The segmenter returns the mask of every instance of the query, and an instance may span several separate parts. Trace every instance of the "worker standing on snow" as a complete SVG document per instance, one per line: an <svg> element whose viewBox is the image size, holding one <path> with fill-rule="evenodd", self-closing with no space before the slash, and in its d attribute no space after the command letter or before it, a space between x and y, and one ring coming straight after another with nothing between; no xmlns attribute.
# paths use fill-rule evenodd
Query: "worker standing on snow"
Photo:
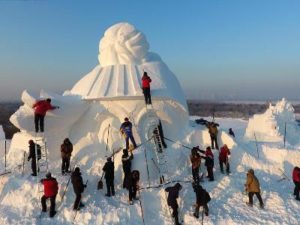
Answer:
<svg viewBox="0 0 300 225"><path fill-rule="evenodd" d="M106 196L109 197L112 195L113 196L115 195L114 184L114 163L111 158L112 157L108 157L106 162L103 168L104 174L105 172L105 176L107 191Z"/></svg>
<svg viewBox="0 0 300 225"><path fill-rule="evenodd" d="M247 174L247 178L245 186L246 192L248 192L249 201L247 204L252 207L253 205L253 195L255 194L257 197L259 201L261 209L262 208L264 208L264 206L260 193L260 186L259 182L257 178L254 174L254 170L253 169L249 169Z"/></svg>
<svg viewBox="0 0 300 225"><path fill-rule="evenodd" d="M44 188L44 194L41 199L42 208L42 212L46 212L47 210L46 200L49 198L50 200L50 209L49 216L52 217L56 214L55 207L56 196L58 192L58 184L56 179L52 177L50 172L49 171L46 175L46 179L42 179L41 182L43 184Z"/></svg>
<svg viewBox="0 0 300 225"><path fill-rule="evenodd" d="M140 174L138 170L135 170L131 172L128 178L128 183L127 181L128 188L127 186L129 193L129 202L132 206L133 203L133 200L137 200L136 194L139 187L138 183L140 178Z"/></svg>
<svg viewBox="0 0 300 225"><path fill-rule="evenodd" d="M235 133L233 132L232 128L229 128L229 135L232 135L230 136L235 137Z"/></svg>
<svg viewBox="0 0 300 225"><path fill-rule="evenodd" d="M131 172L131 162L133 158L133 156L132 151L129 157L128 151L127 149L123 149L122 161L122 165L124 174L123 184L123 188L127 188L128 186L128 179Z"/></svg>
<svg viewBox="0 0 300 225"><path fill-rule="evenodd" d="M121 124L120 130L123 136L124 135L125 135L126 147L127 151L129 148L129 139L130 139L135 149L137 146L135 140L133 136L132 129L132 124L127 117L123 120L125 121Z"/></svg>
<svg viewBox="0 0 300 225"><path fill-rule="evenodd" d="M83 180L81 174L79 166L78 168L77 166L71 176L71 181L73 185L74 192L76 196L75 201L73 206L73 210L80 210L80 208L84 207L84 205L81 201L81 195L86 187L86 184L83 183Z"/></svg>
<svg viewBox="0 0 300 225"><path fill-rule="evenodd" d="M35 144L33 140L29 140L29 153L28 160L29 162L31 158L31 160L32 176L37 176L37 172L39 171L39 168L37 168L37 162L40 158L41 160L41 149L40 145L36 144ZM36 150L37 152L37 158L36 155Z"/></svg>
<svg viewBox="0 0 300 225"><path fill-rule="evenodd" d="M296 200L300 201L299 195L300 189L300 168L298 167L294 167L292 175L293 181L295 185L294 191L294 195Z"/></svg>
<svg viewBox="0 0 300 225"><path fill-rule="evenodd" d="M150 84L152 80L151 79L148 75L147 72L144 72L142 79L142 86L143 92L145 99L145 104L148 105L148 104L150 105L152 104L151 97L150 88Z"/></svg>
<svg viewBox="0 0 300 225"><path fill-rule="evenodd" d="M200 151L200 152L205 154L205 156L201 156L201 158L205 159L205 166L207 167L207 171L208 175L207 176L209 179L209 181L214 181L213 166L214 168L214 156L212 151L210 147L208 146L205 151L199 149L198 151Z"/></svg>
<svg viewBox="0 0 300 225"><path fill-rule="evenodd" d="M219 156L219 162L220 168L222 173L224 173L223 164L225 164L226 168L226 173L228 174L230 173L230 169L229 158L231 154L229 149L225 143L224 146L220 149Z"/></svg>
<svg viewBox="0 0 300 225"><path fill-rule="evenodd" d="M209 209L207 204L211 199L209 193L204 189L203 188L200 184L194 183L193 184L193 188L196 195L196 201L195 208L194 217L199 218L199 210L201 206L203 207L205 215L208 216L209 214Z"/></svg>
<svg viewBox="0 0 300 225"><path fill-rule="evenodd" d="M170 206L171 207L173 211L172 213L172 217L174 217L175 223L175 225L181 225L181 223L179 223L178 214L178 206L177 199L179 196L179 192L182 188L183 187L179 184L181 183L177 183L172 187L168 187L164 190L169 193L168 196L167 200L168 206Z"/></svg>
<svg viewBox="0 0 300 225"><path fill-rule="evenodd" d="M37 134L40 130L40 132L44 132L44 119L47 111L50 110L58 109L60 107L56 106L52 106L51 103L51 99L49 98L45 99L47 100L42 100L38 101L33 105L34 111L35 133L36 132Z"/></svg>
<svg viewBox="0 0 300 225"><path fill-rule="evenodd" d="M193 147L191 151L190 160L192 164L192 174L194 182L195 183L199 183L200 181L199 173L201 162L201 157L199 153L197 151L200 149L197 147Z"/></svg>
<svg viewBox="0 0 300 225"><path fill-rule="evenodd" d="M214 149L215 149L216 146L216 149L219 149L218 144L217 138L218 134L218 130L217 126L220 126L216 123L212 122L207 122L206 125L207 129L208 128L211 140L211 148Z"/></svg>
<svg viewBox="0 0 300 225"><path fill-rule="evenodd" d="M61 169L62 173L63 176L66 173L70 173L71 171L69 169L70 164L70 160L73 149L73 145L69 139L67 138L65 138L63 144L61 146L61 151L62 165Z"/></svg>

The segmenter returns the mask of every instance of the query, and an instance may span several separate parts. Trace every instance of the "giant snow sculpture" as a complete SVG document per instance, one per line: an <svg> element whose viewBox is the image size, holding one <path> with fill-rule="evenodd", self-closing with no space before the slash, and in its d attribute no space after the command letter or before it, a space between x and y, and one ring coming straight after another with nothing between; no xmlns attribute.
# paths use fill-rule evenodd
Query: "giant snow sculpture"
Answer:
<svg viewBox="0 0 300 225"><path fill-rule="evenodd" d="M59 145L65 137L70 137L74 144L81 148L85 147L80 144L85 137L93 142L105 144L108 139L108 146L111 151L122 145L123 141L119 133L119 127L126 116L133 122L135 135L139 136L138 141L142 142L150 138L154 127L160 118L164 129L168 131L168 137L176 139L181 137L188 124L188 113L186 101L183 92L177 79L158 55L149 51L149 45L144 34L128 23L119 23L108 28L100 42L98 59L100 64L75 84L73 88L62 95L42 91L39 98L52 97L54 105L59 105L60 109L47 113L45 121L45 134L48 140L48 145L51 158L55 159L59 157ZM26 150L28 140L34 136L33 112L32 105L36 99L25 90L21 96L24 104L10 119L13 124L18 127L21 131L13 137L9 156L16 158L20 157L19 150ZM151 89L153 104L151 108L146 108L141 87L141 78L144 71L147 71L152 80Z"/></svg>

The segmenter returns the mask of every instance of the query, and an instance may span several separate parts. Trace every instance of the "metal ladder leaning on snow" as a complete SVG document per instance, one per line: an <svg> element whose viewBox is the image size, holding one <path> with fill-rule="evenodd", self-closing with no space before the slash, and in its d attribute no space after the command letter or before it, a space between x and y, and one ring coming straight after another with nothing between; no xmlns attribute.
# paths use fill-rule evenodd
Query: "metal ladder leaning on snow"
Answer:
<svg viewBox="0 0 300 225"><path fill-rule="evenodd" d="M37 177L39 177L39 174L42 173L48 172L48 163L47 146L47 142L44 136L44 135L41 137L35 137L35 151L37 171ZM40 160L39 158L38 160L38 145L40 146L41 156Z"/></svg>

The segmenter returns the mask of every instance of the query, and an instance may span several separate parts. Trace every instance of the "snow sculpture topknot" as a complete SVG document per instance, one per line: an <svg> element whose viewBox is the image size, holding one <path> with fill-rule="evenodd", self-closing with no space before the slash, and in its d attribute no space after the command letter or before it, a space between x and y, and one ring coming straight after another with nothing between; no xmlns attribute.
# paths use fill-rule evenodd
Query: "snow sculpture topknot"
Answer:
<svg viewBox="0 0 300 225"><path fill-rule="evenodd" d="M98 57L99 63L103 66L115 65L122 64L140 64L144 61L149 49L149 45L144 34L139 31L133 26L127 23L118 23L109 28L105 33L99 44L99 53Z"/></svg>

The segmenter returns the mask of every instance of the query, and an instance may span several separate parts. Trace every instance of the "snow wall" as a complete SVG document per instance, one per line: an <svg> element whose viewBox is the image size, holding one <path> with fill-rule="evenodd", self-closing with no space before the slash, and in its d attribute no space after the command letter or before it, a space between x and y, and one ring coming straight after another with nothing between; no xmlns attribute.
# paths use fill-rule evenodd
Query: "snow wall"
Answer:
<svg viewBox="0 0 300 225"><path fill-rule="evenodd" d="M271 103L265 113L261 114L257 114L250 118L248 124L245 134L245 138L249 140L255 140L255 135L257 140L257 141L274 142L278 142L283 141L286 128L286 141L292 144L298 143L299 130L298 125L295 119L294 109L291 103L287 102L284 98L273 106Z"/></svg>

